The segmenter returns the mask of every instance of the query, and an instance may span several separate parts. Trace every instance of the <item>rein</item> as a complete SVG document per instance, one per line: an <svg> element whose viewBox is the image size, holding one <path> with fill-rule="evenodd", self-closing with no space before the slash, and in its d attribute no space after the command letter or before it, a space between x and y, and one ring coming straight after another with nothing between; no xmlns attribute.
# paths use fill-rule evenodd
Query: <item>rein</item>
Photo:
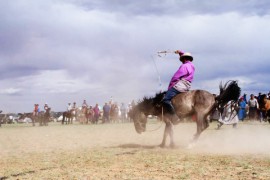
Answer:
<svg viewBox="0 0 270 180"><path fill-rule="evenodd" d="M162 114L160 124L157 128L151 130L147 130L144 132L151 132L156 131L162 127L162 124L164 116L163 107L162 108Z"/></svg>
<svg viewBox="0 0 270 180"><path fill-rule="evenodd" d="M144 132L152 132L157 130L161 128L162 126L162 121L160 121L160 125L156 128L151 130L147 130Z"/></svg>

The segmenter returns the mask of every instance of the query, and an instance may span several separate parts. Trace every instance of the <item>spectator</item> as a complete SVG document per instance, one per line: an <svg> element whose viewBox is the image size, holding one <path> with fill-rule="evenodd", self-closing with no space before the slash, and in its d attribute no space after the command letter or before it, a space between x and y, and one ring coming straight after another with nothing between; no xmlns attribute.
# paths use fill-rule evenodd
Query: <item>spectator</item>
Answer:
<svg viewBox="0 0 270 180"><path fill-rule="evenodd" d="M88 122L95 123L94 120L94 111L92 106L89 106L89 108L87 114Z"/></svg>
<svg viewBox="0 0 270 180"><path fill-rule="evenodd" d="M260 110L259 103L258 104L257 114L258 120L260 120L261 123L263 120L263 111ZM260 101L262 97L262 93L260 92L258 93L257 102L261 102Z"/></svg>
<svg viewBox="0 0 270 180"><path fill-rule="evenodd" d="M109 123L109 119L110 111L111 108L109 104L108 106L108 103L105 103L104 107L103 105L103 123Z"/></svg>
<svg viewBox="0 0 270 180"><path fill-rule="evenodd" d="M98 105L97 103L93 110L94 112L94 123L97 124L99 119L100 114L100 110L98 106Z"/></svg>
<svg viewBox="0 0 270 180"><path fill-rule="evenodd" d="M257 113L258 105L257 99L255 99L254 94L251 94L250 96L250 100L248 101L249 109L249 119L251 119L255 120L256 118Z"/></svg>
<svg viewBox="0 0 270 180"><path fill-rule="evenodd" d="M126 117L127 109L124 103L122 103L120 108L121 118L122 122L125 122L126 121Z"/></svg>
<svg viewBox="0 0 270 180"><path fill-rule="evenodd" d="M77 109L76 102L73 102L72 108L71 109L71 113L73 119L74 117L77 121Z"/></svg>
<svg viewBox="0 0 270 180"><path fill-rule="evenodd" d="M244 95L240 98L243 98L243 102L244 100L246 104L248 103L247 98L247 94L245 92Z"/></svg>
<svg viewBox="0 0 270 180"><path fill-rule="evenodd" d="M245 119L246 115L246 105L247 105L244 99L244 97L241 97L239 101L239 107L238 116L239 120L243 120L242 121Z"/></svg>

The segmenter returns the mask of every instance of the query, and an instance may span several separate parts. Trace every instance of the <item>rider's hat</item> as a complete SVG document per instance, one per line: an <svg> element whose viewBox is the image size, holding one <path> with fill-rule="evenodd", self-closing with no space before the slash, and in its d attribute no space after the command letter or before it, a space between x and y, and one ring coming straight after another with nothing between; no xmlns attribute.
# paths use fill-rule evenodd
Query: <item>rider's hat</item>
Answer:
<svg viewBox="0 0 270 180"><path fill-rule="evenodd" d="M193 55L192 57L191 53L188 52L184 53L184 54L180 56L180 60L183 60L183 58L187 58L188 60L193 61Z"/></svg>

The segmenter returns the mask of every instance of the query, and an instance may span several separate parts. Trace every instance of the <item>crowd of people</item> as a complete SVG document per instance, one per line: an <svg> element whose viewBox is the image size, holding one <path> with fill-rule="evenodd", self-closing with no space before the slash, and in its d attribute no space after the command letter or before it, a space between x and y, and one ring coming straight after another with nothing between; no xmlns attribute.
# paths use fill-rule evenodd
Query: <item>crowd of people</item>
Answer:
<svg viewBox="0 0 270 180"><path fill-rule="evenodd" d="M125 103L121 103L120 107L116 102L108 101L110 102L105 102L103 106L101 106L97 103L96 102L95 106L90 105L89 106L85 99L81 106L77 106L75 101L72 106L69 102L66 109L67 113L74 114L74 118L82 123L87 122L85 123L91 122L89 123L97 124L100 119L102 123L106 123L125 122L129 122L130 120L128 116L128 113L130 110L135 104L135 102L133 101L127 105Z"/></svg>
<svg viewBox="0 0 270 180"><path fill-rule="evenodd" d="M260 98L262 98L262 93L258 93L258 95L252 94L248 97L246 93L242 96L240 97L236 105L237 105L237 109L238 111L237 115L238 119L242 121L247 120L257 120L261 122L267 119L265 111L261 111L262 107L260 107ZM217 110L213 112L211 118L211 120L219 120L220 116L220 114L218 110L216 109ZM270 99L270 91L268 94L264 94L266 95L266 99Z"/></svg>
<svg viewBox="0 0 270 180"><path fill-rule="evenodd" d="M244 94L244 95L240 97L238 104L239 109L238 114L238 119L244 121L242 120L248 119L253 120L257 120L261 121L265 119L266 114L262 111L259 102L260 102L260 98L262 98L262 93L258 93L257 97L253 94L250 95L249 99L247 98L247 94ZM270 99L270 91L266 96L267 99Z"/></svg>

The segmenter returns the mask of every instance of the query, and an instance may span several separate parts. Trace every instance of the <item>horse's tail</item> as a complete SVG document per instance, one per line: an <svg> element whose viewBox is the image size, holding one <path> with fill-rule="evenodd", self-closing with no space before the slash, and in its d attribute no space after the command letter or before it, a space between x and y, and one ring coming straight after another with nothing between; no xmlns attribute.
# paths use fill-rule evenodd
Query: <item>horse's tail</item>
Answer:
<svg viewBox="0 0 270 180"><path fill-rule="evenodd" d="M237 81L231 80L227 82L226 82L224 86L223 86L221 82L219 87L220 89L220 94L216 97L216 101L217 105L221 106L222 107L230 101L237 101L239 99L241 91L241 89L238 85Z"/></svg>

